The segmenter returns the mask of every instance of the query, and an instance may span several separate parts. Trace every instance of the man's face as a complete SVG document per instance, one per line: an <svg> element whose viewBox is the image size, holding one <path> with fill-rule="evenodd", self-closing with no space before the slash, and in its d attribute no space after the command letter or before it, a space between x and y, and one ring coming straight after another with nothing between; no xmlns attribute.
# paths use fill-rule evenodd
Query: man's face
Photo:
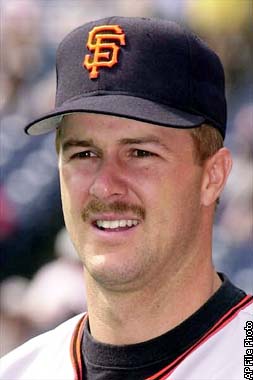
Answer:
<svg viewBox="0 0 253 380"><path fill-rule="evenodd" d="M201 204L200 199L203 168L194 162L193 143L189 131L163 127L112 116L82 113L69 115L65 117L61 127L61 146L59 154L59 169L64 216L67 228L88 275L101 286L118 290L137 289L153 278L164 278L173 274L189 259L198 235L199 225L201 218Z"/></svg>

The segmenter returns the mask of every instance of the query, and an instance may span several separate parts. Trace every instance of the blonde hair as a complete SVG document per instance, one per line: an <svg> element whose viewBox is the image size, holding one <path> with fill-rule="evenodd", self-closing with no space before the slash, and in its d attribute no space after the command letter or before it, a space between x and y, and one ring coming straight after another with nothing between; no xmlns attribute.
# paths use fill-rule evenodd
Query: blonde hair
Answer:
<svg viewBox="0 0 253 380"><path fill-rule="evenodd" d="M201 126L190 129L190 133L192 137L194 145L194 157L197 163L201 165L210 157L216 153L220 149L223 147L223 139L220 133L217 129L210 125L206 124L202 124Z"/></svg>
<svg viewBox="0 0 253 380"><path fill-rule="evenodd" d="M213 155L220 149L224 146L223 142L223 138L221 134L217 129L210 125L206 124L202 124L201 126L190 129L190 133L193 140L195 150L194 148L193 154L197 164L203 165L206 160ZM216 205L215 210L219 206L220 198L216 198Z"/></svg>

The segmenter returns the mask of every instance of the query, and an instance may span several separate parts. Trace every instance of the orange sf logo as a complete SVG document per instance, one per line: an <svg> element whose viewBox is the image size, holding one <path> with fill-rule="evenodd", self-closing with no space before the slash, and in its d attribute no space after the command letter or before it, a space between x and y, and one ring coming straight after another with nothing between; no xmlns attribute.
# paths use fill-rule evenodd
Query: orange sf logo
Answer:
<svg viewBox="0 0 253 380"><path fill-rule="evenodd" d="M109 40L118 41L120 45L125 45L125 35L119 25L104 25L94 27L89 33L87 48L94 53L93 58L88 53L85 57L83 64L90 72L90 78L92 79L97 78L99 74L98 69L100 67L111 67L118 62L118 54L120 47L114 42L108 42Z"/></svg>

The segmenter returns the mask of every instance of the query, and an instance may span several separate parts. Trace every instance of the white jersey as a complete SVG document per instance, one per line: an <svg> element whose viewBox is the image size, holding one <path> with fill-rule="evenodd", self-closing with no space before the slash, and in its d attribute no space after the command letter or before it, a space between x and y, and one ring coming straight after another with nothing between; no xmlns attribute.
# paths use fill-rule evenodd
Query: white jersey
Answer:
<svg viewBox="0 0 253 380"><path fill-rule="evenodd" d="M235 380L253 379L253 337L252 333L253 327L253 305L251 296L246 296L214 325L202 338L175 360L162 370L146 379L151 380ZM0 380L83 380L82 375L81 340L87 314L81 314L60 325L55 329L30 340L1 359L0 372Z"/></svg>
<svg viewBox="0 0 253 380"><path fill-rule="evenodd" d="M63 323L53 330L40 335L30 340L9 353L0 360L0 380L76 380L75 369L72 361L71 354L72 339L74 340L76 328L79 326L79 321L84 319L84 315L79 315Z"/></svg>

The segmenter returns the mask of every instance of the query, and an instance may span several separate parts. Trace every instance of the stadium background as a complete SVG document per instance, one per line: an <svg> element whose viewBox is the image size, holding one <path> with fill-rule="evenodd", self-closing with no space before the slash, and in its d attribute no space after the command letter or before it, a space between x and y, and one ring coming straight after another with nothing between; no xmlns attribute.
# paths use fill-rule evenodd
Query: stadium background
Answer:
<svg viewBox="0 0 253 380"><path fill-rule="evenodd" d="M56 154L54 148L54 133L32 138L24 134L23 125L34 117L53 108L55 88L55 50L62 38L72 29L88 21L112 15L135 16L151 16L179 21L199 34L220 56L225 67L228 105L228 128L226 144L234 154L234 167L217 212L213 238L214 260L217 270L226 272L231 280L247 291L253 292L252 233L253 221L253 55L253 13L251 0L56 0L1 0L1 97L0 164L1 170L0 201L1 299L0 303L1 313L1 355L33 336L53 327L62 321L86 308L81 266L64 229L60 201Z"/></svg>

